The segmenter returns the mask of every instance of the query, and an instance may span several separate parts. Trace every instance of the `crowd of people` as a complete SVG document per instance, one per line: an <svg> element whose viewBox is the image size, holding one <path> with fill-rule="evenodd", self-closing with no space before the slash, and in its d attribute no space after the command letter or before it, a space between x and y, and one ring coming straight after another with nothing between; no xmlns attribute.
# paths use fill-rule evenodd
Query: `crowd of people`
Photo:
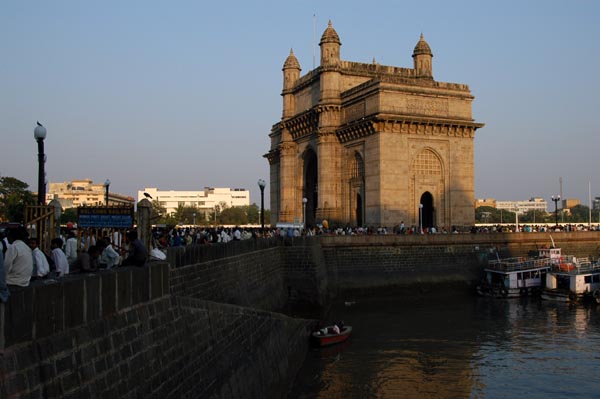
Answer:
<svg viewBox="0 0 600 399"><path fill-rule="evenodd" d="M29 238L25 227L10 228L6 237L0 237L0 301L6 302L9 296L9 292L29 285L31 281L39 279L60 278L70 274L94 272L100 270L109 270L118 265L129 266L143 266L151 255L134 230L126 234L127 252L124 258L114 247L110 236L99 238L93 236L77 237L75 230L68 230L66 237L55 237L51 242L51 250L45 254L39 247L39 242L35 237ZM323 235L381 235L396 234L403 235L426 234L457 234L462 233L483 234L517 232L576 231L589 230L588 226L583 224L575 225L497 225L475 226L461 229L455 226L446 228L407 226L403 222L392 227L329 227L327 223L301 228L297 226L260 228L228 227L192 227L154 228L152 247L163 250L169 247L175 247L195 244L206 245L261 238L284 237L301 237ZM592 227L593 231L600 227Z"/></svg>
<svg viewBox="0 0 600 399"><path fill-rule="evenodd" d="M135 229L126 233L127 251L124 259L113 247L109 236L96 239L95 237L78 238L74 230L68 231L66 240L60 237L52 239L50 243L50 250L47 254L40 249L38 239L34 237L29 238L27 231L23 226L8 229L6 237L0 237L0 242L2 249L0 253L0 301L7 302L11 291L19 290L30 285L31 281L47 279L58 279L70 274L95 272L101 270L109 270L118 265L127 266L144 266L149 258L148 250L138 237Z"/></svg>
<svg viewBox="0 0 600 399"><path fill-rule="evenodd" d="M208 245L218 243L224 243L249 239L280 237L300 237L324 235L386 235L393 234L404 235L427 234L459 234L470 233L474 234L493 233L530 232L584 231L589 229L587 225L579 224L557 225L532 225L528 224L516 225L509 225L503 224L480 226L421 227L413 225L409 226L402 223L391 227L384 226L380 227L367 227L339 226L330 228L325 224L319 224L305 228L293 226L287 227L268 227L264 229L235 226L236 227L182 227L154 228L153 232L154 246L161 249L196 244ZM592 230L598 230L600 227L592 227Z"/></svg>
<svg viewBox="0 0 600 399"><path fill-rule="evenodd" d="M225 243L250 239L280 237L302 237L324 235L361 235L412 234L438 234L459 233L458 228L453 226L450 230L442 228L438 231L435 227L423 228L421 232L417 226L406 227L403 223L392 228L384 227L330 227L325 224L319 224L305 228L294 226L281 227L253 228L236 226L232 227L183 227L153 228L153 236L154 246L163 249L170 247L176 247L197 244L209 245L219 243Z"/></svg>

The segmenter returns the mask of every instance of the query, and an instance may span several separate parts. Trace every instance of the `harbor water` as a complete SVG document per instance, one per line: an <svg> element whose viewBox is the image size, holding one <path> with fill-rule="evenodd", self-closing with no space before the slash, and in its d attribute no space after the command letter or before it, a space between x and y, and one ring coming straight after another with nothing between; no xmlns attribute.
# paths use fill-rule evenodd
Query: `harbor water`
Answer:
<svg viewBox="0 0 600 399"><path fill-rule="evenodd" d="M312 349L306 359L291 391L289 398L545 398L583 398L600 397L600 306L577 306L528 298L524 299L497 300L477 297L464 290L441 292L434 290L413 295L394 293L377 296L339 298L327 315L328 320L341 321L353 327L352 337L345 343L322 349Z"/></svg>

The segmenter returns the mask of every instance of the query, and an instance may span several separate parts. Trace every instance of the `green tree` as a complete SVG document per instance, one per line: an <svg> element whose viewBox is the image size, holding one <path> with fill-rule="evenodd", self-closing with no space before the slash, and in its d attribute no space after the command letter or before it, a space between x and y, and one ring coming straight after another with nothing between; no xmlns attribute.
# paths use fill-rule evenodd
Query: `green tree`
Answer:
<svg viewBox="0 0 600 399"><path fill-rule="evenodd" d="M580 204L570 208L570 215L565 217L565 222L574 223L587 223L589 220L589 207Z"/></svg>
<svg viewBox="0 0 600 399"><path fill-rule="evenodd" d="M4 176L0 178L0 218L3 220L15 222L24 222L24 207L27 205L32 205L36 203L36 199L32 192L28 190L28 184L18 179L11 177Z"/></svg>
<svg viewBox="0 0 600 399"><path fill-rule="evenodd" d="M201 218L201 212L197 207L193 206L189 206L179 205L175 212L173 216L176 224L193 224L194 220L199 221Z"/></svg>
<svg viewBox="0 0 600 399"><path fill-rule="evenodd" d="M256 224L260 223L260 210L258 206L254 203L247 207L247 216L248 224Z"/></svg>
<svg viewBox="0 0 600 399"><path fill-rule="evenodd" d="M164 219L166 215L166 208L157 200L153 200L151 204L152 204L152 217L159 222L155 222L157 223L161 223L160 221Z"/></svg>
<svg viewBox="0 0 600 399"><path fill-rule="evenodd" d="M549 216L547 212L539 210L529 210L524 214L519 216L519 221L525 223L544 223L548 221Z"/></svg>
<svg viewBox="0 0 600 399"><path fill-rule="evenodd" d="M74 223L78 222L78 215L77 208L67 208L66 210L65 208L61 214L61 224L65 224L69 222L73 222Z"/></svg>
<svg viewBox="0 0 600 399"><path fill-rule="evenodd" d="M510 211L495 208L487 206L477 207L475 213L476 221L479 223L515 223L515 213Z"/></svg>
<svg viewBox="0 0 600 399"><path fill-rule="evenodd" d="M220 215L220 220L221 224L228 225L237 225L248 224L248 219L247 212L248 206L244 206L242 207L230 207L223 210Z"/></svg>

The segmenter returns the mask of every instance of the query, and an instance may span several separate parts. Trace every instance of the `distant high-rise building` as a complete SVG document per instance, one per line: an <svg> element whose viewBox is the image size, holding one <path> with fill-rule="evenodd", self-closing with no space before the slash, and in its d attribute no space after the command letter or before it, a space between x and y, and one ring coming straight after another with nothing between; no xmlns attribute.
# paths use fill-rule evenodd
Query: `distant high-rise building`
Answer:
<svg viewBox="0 0 600 399"><path fill-rule="evenodd" d="M73 180L69 182L50 182L46 196L46 203L56 198L60 202L62 207L66 209L82 206L102 206L106 205L106 187L104 183L94 184L91 179L82 179L80 180ZM134 198L130 196L109 192L108 195L108 206L125 205L134 205Z"/></svg>
<svg viewBox="0 0 600 399"><path fill-rule="evenodd" d="M496 208L499 209L507 210L511 212L515 212L519 214L523 214L531 210L535 210L543 212L547 212L547 202L542 198L535 197L529 200L515 201L496 201Z"/></svg>
<svg viewBox="0 0 600 399"><path fill-rule="evenodd" d="M564 209L570 209L578 205L580 205L580 201L579 199L567 198L568 199L563 199L562 202L561 208Z"/></svg>
<svg viewBox="0 0 600 399"><path fill-rule="evenodd" d="M476 199L475 204L475 208L481 207L484 206L496 208L496 200L492 198L487 198L485 199Z"/></svg>
<svg viewBox="0 0 600 399"><path fill-rule="evenodd" d="M147 198L152 201L158 201L160 205L166 209L166 213L169 214L176 212L179 206L198 208L199 211L204 211L207 213L213 212L217 206L223 208L229 207L250 206L250 191L243 188L218 188L206 187L201 191L190 191L160 190L157 188L146 188L142 191L138 191L138 201Z"/></svg>

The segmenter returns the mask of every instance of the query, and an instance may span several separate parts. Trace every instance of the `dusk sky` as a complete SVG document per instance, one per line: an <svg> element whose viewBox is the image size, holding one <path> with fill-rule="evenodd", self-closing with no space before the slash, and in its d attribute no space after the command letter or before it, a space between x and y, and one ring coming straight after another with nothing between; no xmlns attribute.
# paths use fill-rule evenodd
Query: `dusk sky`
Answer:
<svg viewBox="0 0 600 399"><path fill-rule="evenodd" d="M164 190L200 190L206 186L250 189L252 202L260 203L257 179L269 179L268 161L261 156L270 149L269 130L281 117L282 66L292 47L304 74L313 69L313 51L319 40L330 18L342 42L341 57L345 60L412 68L412 51L422 32L432 49L434 80L468 84L475 98L473 108L474 119L487 125L475 134L476 197L515 200L544 197L553 211L550 195L559 194L559 176L563 181L563 197L578 198L588 206L588 185L591 181L592 196L600 196L600 99L600 1L350 1L72 1L4 0L0 8L0 175L15 177L28 183L32 191L37 191L37 146L32 133L38 119L46 128L47 180L52 183L87 178L99 183L110 178L112 191L137 197L137 191L152 186Z"/></svg>

